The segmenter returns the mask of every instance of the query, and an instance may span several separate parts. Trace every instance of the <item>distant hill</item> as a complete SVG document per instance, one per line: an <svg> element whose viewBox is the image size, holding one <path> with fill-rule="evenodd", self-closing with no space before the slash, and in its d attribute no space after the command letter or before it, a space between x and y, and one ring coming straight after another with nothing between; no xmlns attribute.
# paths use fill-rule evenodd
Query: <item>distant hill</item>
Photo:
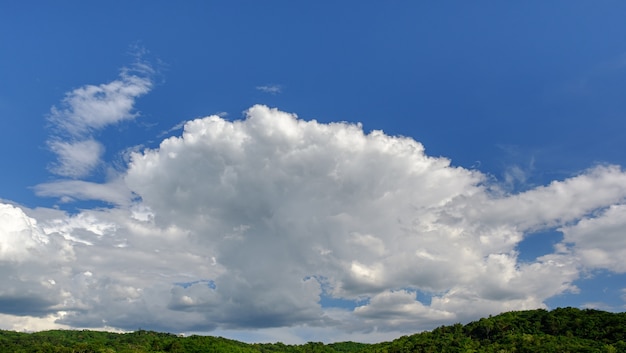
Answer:
<svg viewBox="0 0 626 353"><path fill-rule="evenodd" d="M598 352L621 353L626 352L626 313L613 313L596 310L583 310L572 308L560 308L552 311L536 310L509 312L462 325L442 326L431 331L401 337L393 341L374 344L347 342L327 344L312 342L301 345L286 345L281 343L265 344L248 344L219 337L203 336L180 337L176 335L142 330L123 334L96 331L56 330L31 333L0 331L0 352L100 352L104 353L125 352L204 352L271 353L275 352L302 353L361 353L458 352L467 353L471 352L516 353L534 352L550 353Z"/></svg>

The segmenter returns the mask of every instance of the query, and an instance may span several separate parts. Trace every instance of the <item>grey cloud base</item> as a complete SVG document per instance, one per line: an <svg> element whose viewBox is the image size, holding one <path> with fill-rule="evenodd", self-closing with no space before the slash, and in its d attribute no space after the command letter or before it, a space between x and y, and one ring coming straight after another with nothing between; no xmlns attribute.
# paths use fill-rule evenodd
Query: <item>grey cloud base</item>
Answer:
<svg viewBox="0 0 626 353"><path fill-rule="evenodd" d="M619 229L625 229L626 174L617 166L598 166L574 177L519 194L505 194L481 172L451 166L449 160L427 156L421 144L409 138L393 137L376 130L366 135L359 125L344 123L323 124L263 106L254 106L247 113L247 119L233 122L214 116L187 122L182 136L165 139L158 148L133 154L122 183L142 200L109 209L85 211L72 217L55 210L31 210L9 205L1 206L0 271L23 280L10 282L0 293L0 308L10 326L17 316L41 317L52 325L71 327L147 328L177 332L260 329L277 327L294 330L307 326L331 339L349 339L366 332L407 333L503 311L544 307L545 299L576 289L573 283L585 269L600 268L622 273L626 270L619 260L626 251ZM529 263L518 261L517 246L529 232L560 226L565 238L551 253ZM24 298L43 304L44 311L32 312L6 309L17 293L31 293ZM355 308L322 307L322 297L354 301ZM417 300L417 292L431 296L429 304Z"/></svg>

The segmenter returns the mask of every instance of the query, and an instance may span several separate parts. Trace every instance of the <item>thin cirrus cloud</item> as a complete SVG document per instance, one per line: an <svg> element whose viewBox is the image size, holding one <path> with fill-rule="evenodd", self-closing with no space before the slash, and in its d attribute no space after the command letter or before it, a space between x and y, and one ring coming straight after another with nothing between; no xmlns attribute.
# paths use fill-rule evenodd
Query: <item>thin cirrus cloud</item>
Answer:
<svg viewBox="0 0 626 353"><path fill-rule="evenodd" d="M62 176L75 178L87 176L99 163L105 147L100 143L92 139L88 139L80 141L67 142L55 139L48 142L50 150L57 155L58 161L51 169L52 173Z"/></svg>
<svg viewBox="0 0 626 353"><path fill-rule="evenodd" d="M75 180L37 186L41 195L67 195L104 200L116 205L108 209L87 209L71 216L59 210L0 204L0 274L9 279L0 291L0 311L4 328L40 327L134 329L138 327L171 332L211 332L233 336L247 331L270 340L308 341L312 332L324 341L353 340L378 340L504 311L543 307L550 297L578 290L574 283L588 269L602 269L616 273L626 272L619 260L626 251L622 235L626 190L626 174L619 166L596 166L573 177L513 194L501 190L482 172L452 166L447 158L428 156L422 144L410 138L390 136L380 131L365 133L359 124L305 121L292 114L258 104L249 109L244 120L229 121L217 115L185 122L182 134L164 139L158 148L132 152L123 176L104 186ZM84 103L90 108L74 109L71 103L56 121L73 144L93 140L91 132L121 120L134 118L132 101L149 90L149 81L122 79L118 83L84 89L79 92L104 91L103 95L82 93L76 96L111 98L112 105ZM517 248L529 233L557 227L565 235L554 251L529 262L519 260ZM77 170L91 159L65 151L67 168ZM72 112L91 109L103 118L97 123ZM326 305L330 299L354 304L341 306Z"/></svg>
<svg viewBox="0 0 626 353"><path fill-rule="evenodd" d="M60 197L60 202L69 202L77 200L97 200L116 205L127 205L131 203L134 196L121 179L116 178L103 184L79 180L61 180L53 182L40 184L36 185L33 189L38 196L49 197Z"/></svg>
<svg viewBox="0 0 626 353"><path fill-rule="evenodd" d="M271 94L273 95L278 94L282 92L282 88L280 85L272 84L270 85L265 85L257 86L256 89L262 92Z"/></svg>

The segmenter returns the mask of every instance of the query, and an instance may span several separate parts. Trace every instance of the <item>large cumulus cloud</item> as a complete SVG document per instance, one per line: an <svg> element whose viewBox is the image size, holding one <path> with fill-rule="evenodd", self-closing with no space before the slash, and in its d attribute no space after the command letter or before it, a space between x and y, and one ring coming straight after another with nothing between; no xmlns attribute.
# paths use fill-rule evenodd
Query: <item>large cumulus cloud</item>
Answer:
<svg viewBox="0 0 626 353"><path fill-rule="evenodd" d="M487 177L476 171L452 167L447 159L427 156L422 145L410 138L390 137L377 130L365 135L360 126L346 123L325 124L300 120L296 116L262 106L251 107L245 120L230 122L215 116L188 122L183 135L165 140L158 149L134 155L125 181L155 213L155 220L161 227L184 224L191 239L208 248L225 271L215 279L216 288L210 295L236 300L237 305L226 317L239 317L236 308L244 308L248 316L269 310L276 316L271 320L262 315L257 325L280 323L281 313L306 313L288 322L310 323L327 316L318 310L319 295L347 299L370 299L369 303L356 309L354 315L372 317L383 302L389 311L395 298L404 303L408 294L414 297L405 318L420 318L410 313L421 306L415 299L417 291L432 294L432 303L424 311L436 317L455 319L502 310L543 306L544 299L575 288L570 283L577 278L579 263L560 253L545 257L534 263L518 263L516 247L528 231L574 223L597 209L622 201L626 192L626 177L618 167L597 167L575 177L515 195L506 195L486 185ZM319 284L319 290L306 289L304 285L313 277Z"/></svg>
<svg viewBox="0 0 626 353"><path fill-rule="evenodd" d="M5 207L4 214L12 228L2 229L2 269L13 276L27 278L0 299L0 311L8 315L49 316L59 324L77 327L151 328L172 331L245 330L283 328L295 333L305 327L324 336L320 339L351 339L388 331L391 336L508 310L543 307L546 299L577 288L572 284L586 268L602 268L623 273L623 264L613 260L625 250L621 233L626 193L626 174L617 166L598 166L571 178L516 194L508 194L490 183L488 177L478 171L451 166L446 158L428 156L421 144L409 138L389 136L380 131L364 132L358 124L341 123L323 124L263 106L250 107L244 120L230 121L214 116L188 121L182 135L165 139L158 148L133 154L124 178L119 181L141 199L130 206L87 211L69 217L59 211ZM554 252L531 262L518 260L517 246L527 234L558 226L565 236ZM3 309L15 293L28 290L24 285L40 289L48 302L40 302L41 313L11 312ZM355 304L353 308L326 306L331 301ZM53 273L43 267L54 262L62 271ZM34 269L41 270L43 275L27 277ZM47 254L45 258L31 255L38 252Z"/></svg>

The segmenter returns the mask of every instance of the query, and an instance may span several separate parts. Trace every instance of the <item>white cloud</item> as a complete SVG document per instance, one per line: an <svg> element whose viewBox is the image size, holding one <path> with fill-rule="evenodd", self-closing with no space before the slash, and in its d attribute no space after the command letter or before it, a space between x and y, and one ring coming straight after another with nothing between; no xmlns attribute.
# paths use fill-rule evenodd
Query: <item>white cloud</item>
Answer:
<svg viewBox="0 0 626 353"><path fill-rule="evenodd" d="M411 291L405 290L392 291L388 290L372 297L369 303L355 308L354 312L356 316L364 320L363 324L377 329L380 331L395 331L402 330L407 326L417 330L431 329L443 323L449 323L457 318L454 313L443 310L438 310L424 305L420 302L416 300L416 293Z"/></svg>
<svg viewBox="0 0 626 353"><path fill-rule="evenodd" d="M94 131L123 120L133 119L137 116L133 111L135 99L149 92L152 86L152 82L148 76L151 72L150 66L143 65L137 70L123 69L118 79L108 83L99 85L88 85L75 89L67 94L62 103L61 108L52 107L49 119L54 124L65 134L75 137L87 136Z"/></svg>
<svg viewBox="0 0 626 353"><path fill-rule="evenodd" d="M327 295L343 298L375 297L390 290L405 288L443 294L435 297L442 313L449 305L461 317L473 307L479 307L472 315L508 308L542 306L545 299L573 288L570 283L579 276L575 265L568 258L547 258L531 265L518 265L515 250L525 232L566 223L583 216L596 209L622 200L626 194L626 176L616 167L599 167L579 176L520 194L500 197L489 194L483 185L486 178L478 172L449 167L449 160L425 156L422 145L410 139L390 137L378 132L365 135L359 126L346 124L321 124L299 120L294 116L261 106L251 108L245 121L228 122L215 116L188 122L182 137L165 140L158 149L134 155L126 181L154 211L156 223L163 225L186 224L192 237L217 253L217 260L226 270L223 277L216 278L217 292L235 298L255 287L276 298L294 295L302 278L316 276L328 279ZM256 312L259 296L238 298L249 312ZM312 297L308 313L315 314L316 299Z"/></svg>
<svg viewBox="0 0 626 353"><path fill-rule="evenodd" d="M263 106L253 106L244 120L230 122L216 116L186 122L182 136L165 139L157 149L133 153L124 179L116 180L117 197L95 192L92 185L54 183L38 189L38 193L63 194L86 194L120 204L118 208L87 211L71 216L58 211L5 206L2 232L7 249L0 271L21 280L7 282L0 293L0 313L14 317L56 318L56 324L80 327L146 328L179 332L256 332L265 337L307 341L315 334L318 340L392 337L443 324L469 320L502 311L544 307L546 298L577 289L573 284L585 267L624 271L618 260L626 247L621 238L626 175L618 166L600 166L565 180L512 195L493 192L481 172L451 166L447 159L427 156L422 145L409 138L387 136L378 130L365 135L360 126L346 123L323 124ZM558 251L528 263L518 261L516 248L528 232L560 226L566 236ZM356 309L322 307L323 297L360 302ZM133 192L142 199L133 205L119 202ZM417 293L432 298L418 302Z"/></svg>
<svg viewBox="0 0 626 353"><path fill-rule="evenodd" d="M21 208L7 204L0 204L0 274L3 279L3 285L0 291L0 313L15 316L46 317L58 311L59 305L63 300L63 293L53 283L61 268L56 266L70 263L74 257L72 249L65 244L62 239L46 234L36 219L27 215Z"/></svg>
<svg viewBox="0 0 626 353"><path fill-rule="evenodd" d="M102 160L106 146L96 140L96 132L108 126L122 121L136 118L139 114L134 111L135 100L150 91L153 85L151 77L154 73L151 67L139 60L130 68L123 68L118 79L108 83L99 85L86 85L68 92L59 107L52 107L49 117L53 132L47 142L48 147L56 155L57 160L51 164L49 170L58 176L69 178L41 184L35 187L36 193L40 196L58 197L63 202L75 201L75 199L102 200L113 204L126 205L132 201L133 195L128 189ZM96 183L78 180L90 176L98 166L109 172L108 181L104 183Z"/></svg>
<svg viewBox="0 0 626 353"><path fill-rule="evenodd" d="M100 162L100 158L104 152L104 147L95 140L90 139L81 141L68 142L57 140L53 140L48 143L50 148L58 157L58 162L51 169L52 172L59 175L75 178L87 176Z"/></svg>
<svg viewBox="0 0 626 353"><path fill-rule="evenodd" d="M257 86L256 89L265 93L268 93L274 95L282 92L282 87L279 85L271 84L273 85L267 85Z"/></svg>
<svg viewBox="0 0 626 353"><path fill-rule="evenodd" d="M598 166L587 171L583 174L561 181L554 181L549 185L535 188L519 194L504 198L493 200L488 199L477 208L469 211L469 215L482 223L490 224L495 223L514 224L523 230L527 230L538 227L543 228L571 222L576 220L590 212L617 203L623 202L626 194L626 174L618 166Z"/></svg>
<svg viewBox="0 0 626 353"><path fill-rule="evenodd" d="M0 260L5 261L24 261L36 255L37 251L48 243L48 239L39 228L36 220L28 216L17 207L7 204L0 204L0 240Z"/></svg>
<svg viewBox="0 0 626 353"><path fill-rule="evenodd" d="M162 132L157 136L162 137L172 132L181 130L187 122L188 121L184 120L171 127L170 129L162 131Z"/></svg>
<svg viewBox="0 0 626 353"><path fill-rule="evenodd" d="M75 199L86 200L98 200L117 205L129 205L134 197L132 193L125 184L122 179L118 178L105 183L96 183L78 180L61 180L37 185L33 189L38 196L53 197L60 197L61 200L72 201Z"/></svg>
<svg viewBox="0 0 626 353"><path fill-rule="evenodd" d="M60 107L52 106L49 119L53 126L54 134L49 140L48 144L51 151L57 155L58 159L50 169L53 173L64 177L79 178L88 176L99 163L104 150L103 146L93 138L93 133L115 123L136 118L137 114L134 110L134 103L137 98L149 92L153 85L150 77L153 73L152 69L145 63L137 62L131 69L125 68L121 71L119 78L106 84L97 85L86 85L68 92L62 102Z"/></svg>
<svg viewBox="0 0 626 353"><path fill-rule="evenodd" d="M621 204L617 205L613 205L599 214L591 217L584 218L577 223L563 228L564 237L562 247L568 247L579 258L582 264L589 268L593 268L608 269L618 273L622 273L626 272L626 265L623 260L626 256L626 205Z"/></svg>

